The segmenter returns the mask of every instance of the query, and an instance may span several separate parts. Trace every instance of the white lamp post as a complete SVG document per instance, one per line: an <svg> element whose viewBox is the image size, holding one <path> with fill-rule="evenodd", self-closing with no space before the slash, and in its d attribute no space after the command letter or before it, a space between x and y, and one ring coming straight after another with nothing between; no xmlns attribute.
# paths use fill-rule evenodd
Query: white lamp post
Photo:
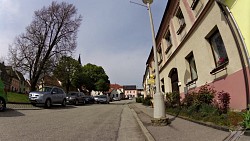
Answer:
<svg viewBox="0 0 250 141"><path fill-rule="evenodd" d="M153 49L154 53L155 73L155 78L156 92L154 96L154 120L152 120L153 123L157 123L162 122L159 124L163 125L167 123L168 122L166 116L165 110L165 106L163 98L163 94L160 92L160 88L159 71L158 62L157 51L155 38L155 34L153 22L151 10L150 5L153 1L154 0L142 0L144 4L146 4L148 8L150 20L151 29L152 33Z"/></svg>

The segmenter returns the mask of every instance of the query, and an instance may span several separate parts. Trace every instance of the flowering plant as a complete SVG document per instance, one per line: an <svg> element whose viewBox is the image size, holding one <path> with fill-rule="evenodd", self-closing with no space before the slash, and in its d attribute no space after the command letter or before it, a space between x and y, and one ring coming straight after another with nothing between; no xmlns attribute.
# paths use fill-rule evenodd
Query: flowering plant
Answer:
<svg viewBox="0 0 250 141"><path fill-rule="evenodd" d="M221 57L220 57L217 63L219 65L223 64L225 62L225 58Z"/></svg>

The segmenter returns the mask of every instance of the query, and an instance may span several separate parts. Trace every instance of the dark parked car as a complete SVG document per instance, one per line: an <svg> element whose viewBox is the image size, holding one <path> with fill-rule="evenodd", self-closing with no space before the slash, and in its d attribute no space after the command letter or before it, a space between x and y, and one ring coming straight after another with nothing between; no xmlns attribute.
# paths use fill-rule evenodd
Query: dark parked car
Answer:
<svg viewBox="0 0 250 141"><path fill-rule="evenodd" d="M66 106L66 94L63 89L60 88L55 86L45 86L38 91L34 91L29 93L29 101L30 101L32 105L36 106L36 104L44 104L45 108L49 108L53 105L51 104L61 104L62 106Z"/></svg>
<svg viewBox="0 0 250 141"><path fill-rule="evenodd" d="M80 103L85 104L86 102L85 95L81 92L69 92L66 97L67 101L67 103L77 105Z"/></svg>
<svg viewBox="0 0 250 141"><path fill-rule="evenodd" d="M94 98L96 103L104 103L109 104L110 101L109 96L105 95L97 95L99 96L95 96L95 98Z"/></svg>
<svg viewBox="0 0 250 141"><path fill-rule="evenodd" d="M95 103L95 101L94 97L89 95L85 95L85 97L86 103L91 104Z"/></svg>

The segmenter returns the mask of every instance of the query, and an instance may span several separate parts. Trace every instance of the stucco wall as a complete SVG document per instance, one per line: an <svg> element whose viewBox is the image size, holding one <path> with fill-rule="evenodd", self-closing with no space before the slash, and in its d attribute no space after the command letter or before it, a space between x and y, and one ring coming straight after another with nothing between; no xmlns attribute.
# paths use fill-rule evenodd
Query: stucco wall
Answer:
<svg viewBox="0 0 250 141"><path fill-rule="evenodd" d="M198 75L198 79L193 87L199 87L207 83L213 84L214 87L219 90L223 90L230 93L232 96L232 101L231 105L235 108L243 108L246 104L245 89L243 77L242 68L234 39L226 21L217 4L213 3L209 10L205 13L204 17L184 44L180 46L180 42L181 38L177 35L173 33L172 36L174 36L173 39L179 40L178 45L174 44L171 49L171 52L174 52L177 48L181 49L175 55L160 71L160 81L163 77L165 81L165 88L166 92L171 91L171 81L169 77L168 78L169 73L172 68L177 68L179 80L181 84L179 88L180 89L180 93L184 93L185 84L189 81L190 76L189 67L185 58L192 50L194 56ZM212 31L216 27L217 27L222 37L227 53L229 60L227 67L227 69L215 75L211 75L210 72L216 67L214 62L212 50L210 45L206 38ZM193 25L187 25L187 30ZM181 4L181 9L186 7ZM187 22L187 24L191 24L193 22ZM165 61L161 63L166 63ZM186 14L186 18L188 18Z"/></svg>

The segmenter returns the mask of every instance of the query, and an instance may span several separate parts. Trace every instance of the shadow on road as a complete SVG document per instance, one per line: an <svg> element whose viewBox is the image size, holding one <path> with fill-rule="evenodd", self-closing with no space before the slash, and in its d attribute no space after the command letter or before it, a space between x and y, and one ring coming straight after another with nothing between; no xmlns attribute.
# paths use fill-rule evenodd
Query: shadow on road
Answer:
<svg viewBox="0 0 250 141"><path fill-rule="evenodd" d="M48 109L51 110L56 110L69 109L78 108L76 106L72 105L68 105L65 107L64 107L60 105L54 105L50 108Z"/></svg>
<svg viewBox="0 0 250 141"><path fill-rule="evenodd" d="M24 116L26 115L16 110L7 108L5 112L0 112L0 117L13 117Z"/></svg>
<svg viewBox="0 0 250 141"><path fill-rule="evenodd" d="M175 117L169 119L170 122L174 121L179 115L182 109L183 108L179 107L178 112L177 111L176 115L172 115Z"/></svg>

